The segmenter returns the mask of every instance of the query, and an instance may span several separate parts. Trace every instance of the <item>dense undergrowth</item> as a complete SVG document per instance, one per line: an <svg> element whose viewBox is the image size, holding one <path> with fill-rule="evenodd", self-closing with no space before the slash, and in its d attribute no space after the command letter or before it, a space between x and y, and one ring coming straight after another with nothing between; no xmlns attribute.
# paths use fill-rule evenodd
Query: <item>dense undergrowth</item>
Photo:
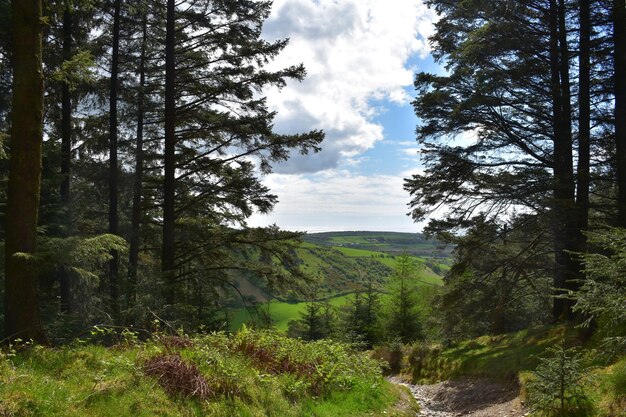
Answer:
<svg viewBox="0 0 626 417"><path fill-rule="evenodd" d="M465 377L482 377L519 382L523 399L530 403L529 388L536 382L538 366L553 357L555 349L558 345L578 346L577 351L580 357L581 377L577 382L580 396L585 400L579 415L572 411L566 415L570 417L577 416L626 417L626 357L617 358L604 355L598 347L600 342L594 339L581 343L578 338L579 334L578 329L559 326L557 327L537 327L505 335L485 336L445 346L437 344L418 343L407 347L400 353L382 349L375 353L378 357L399 362L394 366L409 375L414 383L428 383ZM532 416L557 416L557 414L534 412Z"/></svg>
<svg viewBox="0 0 626 417"><path fill-rule="evenodd" d="M76 342L69 346L50 348L41 346L13 347L0 355L0 416L282 416L368 416L374 413L401 417L410 414L395 407L402 393L382 378L379 363L345 345L327 341L308 343L292 339L270 332L255 332L245 329L236 335L214 334L190 338L166 336L155 337L146 342L138 342L132 336L110 348L90 342Z"/></svg>

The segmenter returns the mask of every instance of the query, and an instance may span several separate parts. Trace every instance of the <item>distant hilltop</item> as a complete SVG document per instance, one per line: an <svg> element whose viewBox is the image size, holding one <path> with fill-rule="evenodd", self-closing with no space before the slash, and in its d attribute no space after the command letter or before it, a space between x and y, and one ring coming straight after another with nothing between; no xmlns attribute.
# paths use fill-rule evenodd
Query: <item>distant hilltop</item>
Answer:
<svg viewBox="0 0 626 417"><path fill-rule="evenodd" d="M449 257L453 248L434 239L428 239L420 233L367 231L330 231L332 232L309 233L303 236L303 240L307 242L319 245L326 246L352 247L367 250L390 253L390 254L405 252L418 256L441 257Z"/></svg>

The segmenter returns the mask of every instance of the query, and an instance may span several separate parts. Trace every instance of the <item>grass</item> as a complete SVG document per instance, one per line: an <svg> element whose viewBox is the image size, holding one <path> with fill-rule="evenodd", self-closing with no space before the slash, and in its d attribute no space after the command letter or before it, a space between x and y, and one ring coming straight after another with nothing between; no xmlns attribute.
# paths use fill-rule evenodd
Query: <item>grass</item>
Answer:
<svg viewBox="0 0 626 417"><path fill-rule="evenodd" d="M577 344L577 329L563 326L544 326L524 330L506 335L484 336L449 346L417 344L408 348L404 371L417 383L426 383L466 377L485 377L508 381L519 381L523 397L525 393L525 386L533 377L532 371L537 367L540 357L545 357L549 348L565 339L570 344ZM582 381L585 394L591 401L593 411L590 415L600 417L626 417L626 356L610 364L601 360L595 348L596 341L592 339L584 347L586 371Z"/></svg>
<svg viewBox="0 0 626 417"><path fill-rule="evenodd" d="M269 305L269 310L270 316L274 325L275 329L282 332L287 331L289 320L300 318L300 314L305 311L306 306L310 302L297 302L293 303L276 301L271 301ZM242 324L250 321L254 318L247 309L237 309L231 320L231 324L230 329L235 330L241 328ZM339 296L333 297L327 300L333 306L338 307L345 304L350 294L346 294ZM260 311L262 309L267 311L267 303L257 307Z"/></svg>
<svg viewBox="0 0 626 417"><path fill-rule="evenodd" d="M396 265L396 256L380 252L363 249L360 249L348 247L332 247L336 250L349 257L362 258L369 258L374 261L381 263L393 270ZM411 257L421 266L418 277L424 283L429 284L442 285L443 281L441 277L432 271L426 264L426 258L415 256Z"/></svg>
<svg viewBox="0 0 626 417"><path fill-rule="evenodd" d="M566 331L565 327L539 327L524 330L511 334L492 336L484 336L456 344L446 348L439 345L430 345L416 344L410 350L408 358L410 372L414 381L438 381L457 378L461 376L474 376L489 377L499 379L516 379L519 372L535 369L538 362L538 357L543 354L546 349L562 340Z"/></svg>
<svg viewBox="0 0 626 417"><path fill-rule="evenodd" d="M393 406L390 407L389 404L394 404L400 394L400 387L386 384L382 386L377 396L372 396L370 391L360 387L353 392L348 396L341 393L336 393L323 400L317 399L309 399L305 401L302 407L302 417L350 417L367 415L369 416L374 415L371 410L381 410L379 414L387 417L402 416L413 416L417 414L408 410L398 410Z"/></svg>
<svg viewBox="0 0 626 417"><path fill-rule="evenodd" d="M221 334L193 338L193 346L175 348L155 340L106 348L98 345L80 344L58 348L34 347L17 352L13 351L0 355L0 416L242 416L319 417L335 415L347 416L394 415L393 409L400 396L397 389L382 379L376 363L342 345L327 342L310 345L270 333L247 332L243 335L228 336ZM148 375L144 368L149 359L174 355L199 370L212 394L201 400L192 394L176 394L175 389L168 390L163 385L167 379ZM308 389L315 380L321 389L314 395ZM310 375L301 371L311 366L318 371ZM265 362L282 365L292 364L286 368L266 366ZM259 353L268 346L272 346L264 357ZM254 346L250 351L241 346Z"/></svg>

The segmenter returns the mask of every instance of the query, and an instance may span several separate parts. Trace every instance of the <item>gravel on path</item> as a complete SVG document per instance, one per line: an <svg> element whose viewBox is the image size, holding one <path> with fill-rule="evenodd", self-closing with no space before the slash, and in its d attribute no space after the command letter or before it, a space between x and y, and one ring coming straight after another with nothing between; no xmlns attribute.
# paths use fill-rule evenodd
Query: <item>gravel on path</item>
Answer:
<svg viewBox="0 0 626 417"><path fill-rule="evenodd" d="M437 384L423 385L410 384L398 377L390 377L389 380L393 383L408 387L412 394L418 402L421 408L419 417L458 417L462 416L475 417L523 417L529 415L529 411L525 410L519 398L519 388L514 384L507 384L483 378L466 378L454 381L445 381Z"/></svg>

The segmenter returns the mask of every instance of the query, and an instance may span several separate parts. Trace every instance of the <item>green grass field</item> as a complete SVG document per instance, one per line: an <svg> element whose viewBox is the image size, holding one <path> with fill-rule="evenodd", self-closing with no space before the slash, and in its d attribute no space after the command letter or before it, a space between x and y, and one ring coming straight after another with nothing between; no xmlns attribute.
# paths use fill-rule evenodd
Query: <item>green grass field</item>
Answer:
<svg viewBox="0 0 626 417"><path fill-rule="evenodd" d="M304 302L292 303L276 301L271 301L269 304L269 312L275 327L279 331L287 331L289 320L300 318L301 313L305 311L306 306L310 302ZM254 318L247 309L242 308L235 311L230 323L231 330L236 330L241 328L242 324L248 322ZM347 294L331 298L328 300L331 305L335 307L343 306L351 294ZM258 309L267 311L268 304L266 303L258 306Z"/></svg>
<svg viewBox="0 0 626 417"><path fill-rule="evenodd" d="M380 232L357 231L347 232L335 232L315 233L304 235L304 241L324 246L344 246L353 248L398 254L403 252L407 252L417 256L440 257L446 258L450 256L452 247L443 248L439 242L426 239L423 235L416 233Z"/></svg>
<svg viewBox="0 0 626 417"><path fill-rule="evenodd" d="M332 248L338 251L349 257L363 258L367 258L380 263L388 267L393 270L396 265L396 256L385 253L369 250L338 246ZM426 259L422 257L412 256L412 257L421 267L418 273L418 277L423 283L430 284L442 285L443 281L441 277L432 271L426 264ZM442 264L438 264L444 266L449 270L449 266Z"/></svg>

